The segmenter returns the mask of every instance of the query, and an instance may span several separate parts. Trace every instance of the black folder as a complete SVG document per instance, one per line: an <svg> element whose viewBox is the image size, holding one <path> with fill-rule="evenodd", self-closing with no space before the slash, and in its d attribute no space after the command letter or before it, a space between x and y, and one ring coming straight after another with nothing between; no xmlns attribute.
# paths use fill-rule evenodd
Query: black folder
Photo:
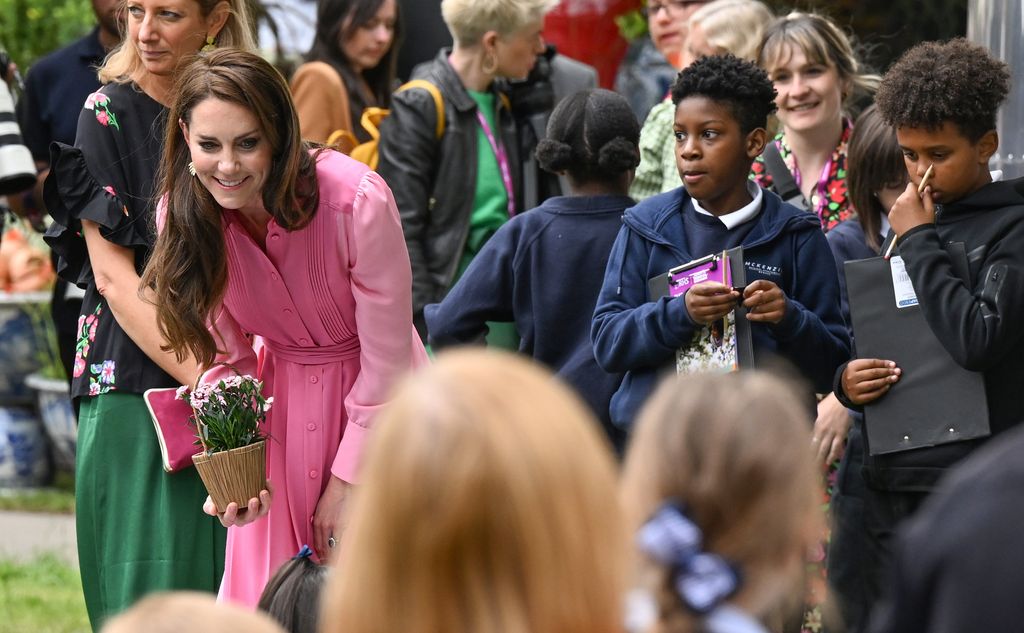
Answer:
<svg viewBox="0 0 1024 633"><path fill-rule="evenodd" d="M982 373L966 370L956 363L931 330L919 305L904 298L904 307L898 307L890 259L879 257L868 259L846 262L845 269L850 310L858 357L894 360L902 372L899 381L881 398L865 406L864 416L870 455L877 455L990 436L987 403Z"/></svg>

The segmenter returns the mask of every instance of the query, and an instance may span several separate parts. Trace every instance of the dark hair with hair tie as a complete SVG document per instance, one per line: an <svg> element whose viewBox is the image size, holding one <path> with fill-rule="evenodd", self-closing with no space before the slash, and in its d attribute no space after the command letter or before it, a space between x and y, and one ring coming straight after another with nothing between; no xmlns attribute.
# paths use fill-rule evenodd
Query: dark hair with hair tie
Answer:
<svg viewBox="0 0 1024 633"><path fill-rule="evenodd" d="M613 179L636 167L640 162L639 143L640 126L627 101L617 93L602 89L593 89L578 92L562 100L552 113L548 123L546 138L537 143L536 157L541 167L550 173L567 172L572 181L577 184Z"/></svg>

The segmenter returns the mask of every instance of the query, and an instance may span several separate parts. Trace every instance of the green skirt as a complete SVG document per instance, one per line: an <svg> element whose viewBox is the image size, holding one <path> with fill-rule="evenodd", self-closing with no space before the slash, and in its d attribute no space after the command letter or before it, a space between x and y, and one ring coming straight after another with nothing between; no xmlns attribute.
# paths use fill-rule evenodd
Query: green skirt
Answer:
<svg viewBox="0 0 1024 633"><path fill-rule="evenodd" d="M184 589L216 592L224 569L226 531L216 518L203 514L202 506L207 494L194 467L172 474L165 473L150 416L141 395L114 392L82 399L79 420L76 466L76 522L80 571L89 618L94 629L101 628L105 619L127 608L143 596L154 591Z"/></svg>

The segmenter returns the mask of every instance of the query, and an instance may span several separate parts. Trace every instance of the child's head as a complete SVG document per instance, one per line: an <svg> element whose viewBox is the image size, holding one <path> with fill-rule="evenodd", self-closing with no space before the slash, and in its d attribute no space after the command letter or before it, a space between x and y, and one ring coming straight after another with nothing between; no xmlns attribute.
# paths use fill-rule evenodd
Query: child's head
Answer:
<svg viewBox="0 0 1024 633"><path fill-rule="evenodd" d="M758 46L765 28L771 23L773 16L770 10L759 0L716 0L700 7L690 18L688 24L688 34L684 50L684 68L700 57L730 53L740 58L755 61Z"/></svg>
<svg viewBox="0 0 1024 633"><path fill-rule="evenodd" d="M910 178L917 185L929 166L935 165L931 181L932 197L936 202L949 203L966 196L990 181L988 162L998 147L996 116L1010 89L1010 77L1007 65L993 57L986 49L962 38L941 42L928 42L917 45L905 53L886 73L876 97L877 105L884 119L895 128Z"/></svg>
<svg viewBox="0 0 1024 633"><path fill-rule="evenodd" d="M630 172L641 162L638 145L640 130L636 117L625 98L614 92L602 89L593 89L578 92L562 100L553 111L548 120L546 137L539 142L536 151L537 160L542 168L553 173L566 172L572 186L595 182L622 181L619 186L628 190Z"/></svg>
<svg viewBox="0 0 1024 633"><path fill-rule="evenodd" d="M804 403L788 383L772 375L745 372L723 375L699 375L666 379L640 414L626 459L620 490L628 526L635 533L666 502L680 503L702 534L702 551L717 554L737 568L741 578L737 596L756 617L785 603L800 578L806 553L818 534L821 520L819 478L808 441L811 424ZM672 587L675 569L642 556L641 577L653 580L663 623L693 617Z"/></svg>
<svg viewBox="0 0 1024 633"><path fill-rule="evenodd" d="M766 31L757 55L758 64L767 71L777 90L778 117L788 134L812 132L840 121L844 110L859 94L871 94L878 85L878 77L864 72L853 48L851 41L841 29L826 17L810 13L792 12L771 24Z"/></svg>
<svg viewBox="0 0 1024 633"><path fill-rule="evenodd" d="M467 350L442 354L436 363L409 378L377 420L335 577L328 586L322 620L326 632L478 633L525 630L534 633L609 633L621 629L621 597L626 543L616 497L614 460L596 421L578 398L544 369L518 357L493 351Z"/></svg>
<svg viewBox="0 0 1024 633"><path fill-rule="evenodd" d="M279 567L265 587L257 605L259 609L274 618L285 629L290 633L316 633L319 613L320 595L327 576L327 567L318 564L311 559L311 551L308 546L304 546L300 553Z"/></svg>
<svg viewBox="0 0 1024 633"><path fill-rule="evenodd" d="M734 202L747 196L747 182L752 161L763 149L767 141L767 118L775 109L775 91L765 72L754 64L731 55L703 57L679 73L670 93L676 108L674 124L677 167L688 193L709 211L718 215L735 210L743 205Z"/></svg>
<svg viewBox="0 0 1024 633"><path fill-rule="evenodd" d="M106 623L102 629L102 633L285 633L270 617L227 602L217 602L214 595L193 591L177 591L152 594L142 599L129 609Z"/></svg>
<svg viewBox="0 0 1024 633"><path fill-rule="evenodd" d="M856 210L868 242L876 251L880 246L879 233L881 229L881 215L887 215L893 203L906 187L907 177L902 151L898 144L894 129L884 121L876 105L872 105L862 113L854 125L847 149L847 183L850 201Z"/></svg>

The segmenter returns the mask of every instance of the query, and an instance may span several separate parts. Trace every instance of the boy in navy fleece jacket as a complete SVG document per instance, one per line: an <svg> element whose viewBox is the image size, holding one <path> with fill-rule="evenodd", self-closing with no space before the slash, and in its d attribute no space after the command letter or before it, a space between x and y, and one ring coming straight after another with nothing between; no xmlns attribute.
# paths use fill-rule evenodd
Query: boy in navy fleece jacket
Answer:
<svg viewBox="0 0 1024 633"><path fill-rule="evenodd" d="M816 217L788 204L748 179L751 163L767 143L767 116L775 110L773 85L762 69L729 55L702 58L681 72L673 88L677 163L684 187L648 199L628 210L610 255L591 330L597 361L606 371L627 373L611 404L611 421L627 428L663 371L672 369L676 350L690 342L696 332L742 304L751 323L755 363L762 363L775 354L790 361L819 393L829 393L835 370L850 356L849 340L840 311L837 271ZM653 298L648 295L648 280L682 263L742 244L748 284L742 294L725 285L707 282L693 286L684 296Z"/></svg>

